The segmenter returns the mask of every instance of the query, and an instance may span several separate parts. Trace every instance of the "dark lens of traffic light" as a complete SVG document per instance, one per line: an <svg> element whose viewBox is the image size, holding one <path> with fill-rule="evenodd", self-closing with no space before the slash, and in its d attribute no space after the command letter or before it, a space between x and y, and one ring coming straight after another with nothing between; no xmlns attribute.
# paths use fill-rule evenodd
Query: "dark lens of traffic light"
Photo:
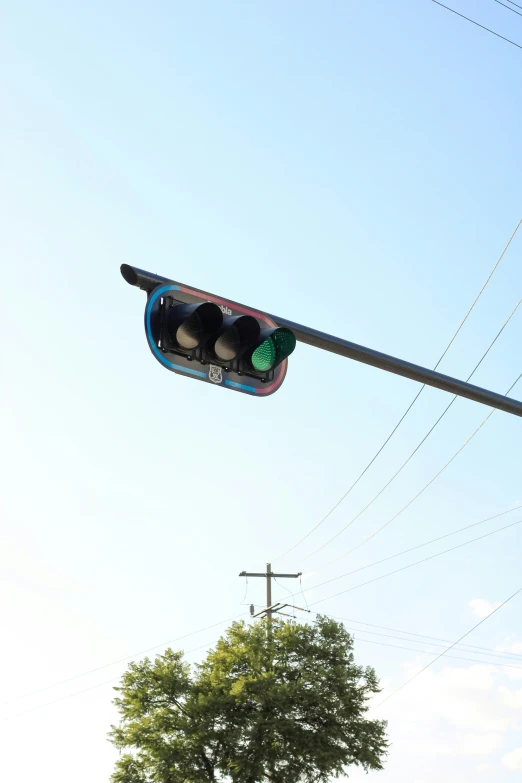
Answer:
<svg viewBox="0 0 522 783"><path fill-rule="evenodd" d="M221 331L213 346L213 351L218 361L225 362L230 362L258 341L260 333L260 326L256 318L248 315L228 317L224 319Z"/></svg>
<svg viewBox="0 0 522 783"><path fill-rule="evenodd" d="M181 304L170 307L167 312L167 324L170 335L182 350L191 351L198 347L208 335L216 331L221 327L223 319L221 310L216 304L209 302L195 304Z"/></svg>
<svg viewBox="0 0 522 783"><path fill-rule="evenodd" d="M237 355L241 346L241 339L237 327L233 326L227 330L215 341L214 350L218 359L225 362L233 360Z"/></svg>
<svg viewBox="0 0 522 783"><path fill-rule="evenodd" d="M203 328L201 320L196 311L179 326L176 332L176 341L178 342L179 346L187 350L192 350L198 346L203 336Z"/></svg>

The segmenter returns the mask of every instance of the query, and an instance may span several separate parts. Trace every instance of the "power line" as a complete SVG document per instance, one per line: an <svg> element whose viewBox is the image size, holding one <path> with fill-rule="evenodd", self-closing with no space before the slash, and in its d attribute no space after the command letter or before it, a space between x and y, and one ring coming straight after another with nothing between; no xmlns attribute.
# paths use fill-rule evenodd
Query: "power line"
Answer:
<svg viewBox="0 0 522 783"><path fill-rule="evenodd" d="M458 395L455 395L451 400L442 413L407 458L389 480L363 509L342 528L327 541L304 558L304 561L312 557L331 543L358 519L368 509L393 482L419 450L452 406L456 400ZM515 307L473 369L471 373L467 377L466 381L470 380L482 363L522 303L522 297L517 303Z"/></svg>
<svg viewBox="0 0 522 783"><path fill-rule="evenodd" d="M394 521L426 491L429 487L446 469L463 450L484 425L492 415L493 410L483 421L465 442L453 455L448 461L422 488L414 497L386 522L355 546L351 548L338 557L329 562L328 565L337 562L355 551L367 543L375 537Z"/></svg>
<svg viewBox="0 0 522 783"><path fill-rule="evenodd" d="M362 625L403 634L429 640L430 641L423 642L418 639L405 639L401 637L390 637L409 642L428 644L435 642L442 642L446 644L451 644L451 640L403 630L369 623L329 614L323 615L338 620L358 625ZM481 652L476 654L492 654L514 660L522 660L522 655L514 653L509 653L475 645L458 645L459 651L475 653L476 650ZM350 629L352 630L369 634L373 632L363 629ZM315 612L315 614L324 614L324 613Z"/></svg>
<svg viewBox="0 0 522 783"><path fill-rule="evenodd" d="M337 597L388 577L406 570L420 564L427 562L440 556L497 533L520 524L522 520L516 522L465 542L448 549L409 564L369 580L327 597L320 599L308 605L311 606ZM322 585L317 585L310 589L313 589Z"/></svg>
<svg viewBox="0 0 522 783"><path fill-rule="evenodd" d="M423 384L408 407L381 446L354 482L338 501L316 525L303 537L295 544L274 560L278 560L287 555L295 549L322 525L352 491L369 469L389 442L402 423L425 388L425 384ZM437 362L434 368L435 371L442 361L478 302L509 247L519 228L522 222L522 217L517 224L509 239L474 300Z"/></svg>
<svg viewBox="0 0 522 783"><path fill-rule="evenodd" d="M391 518L358 544L347 551L338 557L333 559L329 564L334 563L355 551L367 543L381 532L417 500L446 469L471 441L491 417L495 411L493 408L488 415L463 444L452 456L442 468L426 483L423 488ZM507 391L506 397L522 377L522 372Z"/></svg>
<svg viewBox="0 0 522 783"><path fill-rule="evenodd" d="M3 721L11 720L29 713L55 704L76 696L105 686L119 680L121 676L119 676L106 681L72 693L59 698L27 709L9 716L4 717ZM187 651L186 654L188 654L210 646L213 642L210 642ZM138 655L142 653L137 653Z"/></svg>
<svg viewBox="0 0 522 783"><path fill-rule="evenodd" d="M419 639L411 639L394 636L390 634L382 634L358 628L350 628L345 625L346 629L359 633L364 633L392 638L402 641L424 644L435 646L444 646L451 644L451 640L403 630L360 621L352 619L313 610L309 610L312 614L319 615L342 621L344 623L352 623L394 632L415 637L422 637ZM500 651L490 648L474 645L465 644L467 645L458 645L458 650L467 653L483 655L487 655L518 661L522 660L522 655ZM481 661L475 658L478 662L489 663L488 661ZM446 644L434 644L434 642L442 642ZM358 638L359 641L371 641ZM425 642L422 639L430 640Z"/></svg>
<svg viewBox="0 0 522 783"><path fill-rule="evenodd" d="M342 617L312 610L313 614L331 618L342 621L345 629L353 632L379 636L400 641L447 648L447 644L452 645L452 641L415 633L352 620ZM456 650L466 653L507 659L513 661L522 660L522 655L511 654L473 645L458 645ZM350 628L345 622L351 622L361 625L367 625L373 628L379 628L383 630L394 630L398 633L421 637L430 641L423 641L419 639L408 639L390 634L376 632L358 628ZM432 651L405 647L353 636L358 641L376 644L430 654ZM477 658L457 658L455 659L481 663L489 665L505 666L511 668L522 669L521 665L510 663L503 664L495 661L487 661Z"/></svg>
<svg viewBox="0 0 522 783"><path fill-rule="evenodd" d="M407 639L389 634L385 634L381 633L358 629L350 628L346 626L347 630L374 635L381 636L401 641L412 642L432 646L447 648L447 645L440 642L423 642L419 640ZM506 658L512 659L494 651L489 651L487 652L477 652L473 654L494 657ZM514 664L503 664L512 668L522 669L522 666L518 666ZM371 641L362 639L357 637L358 640L363 641ZM491 663L487 661L480 661L484 663ZM468 650L463 650L463 652L471 652ZM459 645L458 650L461 649Z"/></svg>
<svg viewBox="0 0 522 783"><path fill-rule="evenodd" d="M308 601L306 597L304 590L303 592L302 579L302 574L300 577L300 590L305 603L307 610L308 608Z"/></svg>
<svg viewBox="0 0 522 783"><path fill-rule="evenodd" d="M292 600L292 607L293 615L295 618L295 606L293 606L295 599L294 593L285 585L280 582L279 581L276 577L273 577L275 582L281 587L283 587L287 592L290 596ZM301 575L300 573L299 578L301 578L302 574Z"/></svg>
<svg viewBox="0 0 522 783"><path fill-rule="evenodd" d="M246 598L248 593L249 585L248 580L248 576L246 579L245 592L242 600L240 603L240 605L244 605L246 602Z"/></svg>
<svg viewBox="0 0 522 783"><path fill-rule="evenodd" d="M242 613L204 627L176 638L143 650L134 653L128 656L124 657L57 682L39 689L28 692L6 702L1 703L0 707L6 706L24 698L30 697L46 691L60 686L110 667L119 663L122 663L138 656L143 655L159 648L164 647L223 624L245 616L246 614Z"/></svg>
<svg viewBox="0 0 522 783"><path fill-rule="evenodd" d="M520 12L516 11L503 3L499 0L493 0L505 8L520 16L522 16L522 15Z"/></svg>
<svg viewBox="0 0 522 783"><path fill-rule="evenodd" d="M15 715L10 715L3 718L4 721L13 719L49 706L56 704L74 697L91 691L105 686L113 683L119 680L121 676L117 676L101 683L98 683L81 690L74 692L53 700L30 708L14 714ZM453 658L453 659L479 663L489 665L500 666L504 667L521 669L522 666L518 666L510 664L504 663L484 661L476 658L472 659L459 656L454 656L448 655L447 657ZM358 641L375 644L383 646L392 647L399 649L403 649L408 650L419 653L430 654L430 651L416 649L407 647L400 645L395 645L377 641L373 640L362 639L357 636L356 641ZM213 642L208 642L204 644L186 651L186 655L196 651L201 649L208 648ZM178 639L171 640L170 644L195 633L199 633L196 631L192 634L188 634L182 637L178 637ZM140 653L136 653L135 655L139 655L157 648L149 648L149 649ZM447 648L449 650L458 645L458 641ZM399 637L394 637L390 635L386 634L381 635L390 638L399 639ZM446 653L446 650L442 654L438 656L439 658ZM362 632L370 634L373 632L367 631ZM500 657L503 654L499 653L495 653ZM416 640L403 640L406 641L411 641L416 642ZM500 606L497 608L501 608L507 601ZM474 627L478 627L481 623L479 623ZM211 628L215 626L207 626L207 628ZM466 645L469 647L474 647L471 645ZM335 616L329 615L325 615L328 616L333 617ZM484 648L475 648L478 649L486 649ZM315 614L319 614L318 612L314 612ZM420 634L416 634L414 635L420 636ZM352 622L358 622L356 621L349 621ZM407 632L400 632L403 633L409 633ZM40 690L35 693L41 692ZM235 617L230 619L236 619ZM380 627L379 625L374 627ZM471 634L471 631L467 632ZM468 634L465 634L462 638ZM435 638L434 636L429 638ZM421 641L416 643L422 643ZM463 652L467 652L464 649ZM408 683L405 683L402 687ZM340 619L345 619L343 618L337 618ZM207 630L205 629L199 629L202 630ZM483 654L488 654L486 653L480 653ZM158 645L159 647L163 645ZM428 642L423 643L427 644Z"/></svg>
<svg viewBox="0 0 522 783"><path fill-rule="evenodd" d="M482 619L464 634L449 647L438 655L419 671L407 680L384 699L371 710L381 707L386 702L419 676L437 661L448 653L452 649L457 646L460 642L480 626L494 614L502 608L522 591L522 587L517 590L497 607L492 610L486 617Z"/></svg>
<svg viewBox="0 0 522 783"><path fill-rule="evenodd" d="M460 656L448 655L446 657L458 660L492 666L498 666L517 669L522 669L522 667L511 664L500 663L493 661L486 661L475 658L469 658ZM429 650L425 650L407 647L405 646L386 643L373 640L363 639L356 637L356 641L358 641L383 646L407 650L423 654L431 654ZM444 651L441 655L445 655Z"/></svg>
<svg viewBox="0 0 522 783"><path fill-rule="evenodd" d="M356 629L345 626L347 630L371 635L375 635L402 641L441 647L442 646L449 650L456 646L458 652L459 651L476 654L493 656L494 657L504 657L513 660L508 655L495 651L490 648L474 648L478 650L486 650L483 652L475 652L463 648L468 647L472 645L457 646L446 640L450 647L448 647L444 644L432 642L425 642L415 639L406 639L388 634L378 633L361 629ZM465 658L453 656L448 656L456 659L480 663L488 665L503 666L510 668L522 669L522 666L508 663L501 663L494 661L487 661L477 658ZM402 649L429 654L432 652L428 650L410 648L378 641L365 639L353 636L358 641ZM345 619L332 615L314 612L316 614L322 614L327 617L342 620L344 625ZM515 660L522 658L522 656L515 656ZM375 628L381 626L371 626ZM404 634L409 632L400 632ZM425 637L429 639L434 637Z"/></svg>
<svg viewBox="0 0 522 783"><path fill-rule="evenodd" d="M512 1L514 0L506 0L513 5L515 5L517 7L522 9L522 6L521 6L516 3Z"/></svg>
<svg viewBox="0 0 522 783"><path fill-rule="evenodd" d="M437 0L432 0L433 2L449 11L466 20L486 31L487 31L494 35L515 46L520 49L522 49L522 46L488 28L451 8L441 3Z"/></svg>
<svg viewBox="0 0 522 783"><path fill-rule="evenodd" d="M463 527L451 532L422 543L376 561L327 580L309 588L310 591L324 585L369 568L383 563L414 551L465 531L512 512L521 508L521 504L512 509ZM513 524L520 524L521 520ZM473 538L470 542L476 540L478 540ZM504 527L497 530L505 529Z"/></svg>
<svg viewBox="0 0 522 783"><path fill-rule="evenodd" d="M293 602L295 600L295 596L293 592L287 587L283 584L275 577L273 577L276 584L285 589L287 593L291 596Z"/></svg>

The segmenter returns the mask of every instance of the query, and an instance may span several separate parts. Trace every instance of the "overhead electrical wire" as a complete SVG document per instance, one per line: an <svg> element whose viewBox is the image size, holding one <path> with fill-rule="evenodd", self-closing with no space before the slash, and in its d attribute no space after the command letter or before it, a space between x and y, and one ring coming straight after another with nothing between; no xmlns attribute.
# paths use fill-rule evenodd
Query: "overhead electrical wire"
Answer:
<svg viewBox="0 0 522 783"><path fill-rule="evenodd" d="M296 612L296 608L294 604L295 600L295 594L275 577L273 577L274 581L278 586L283 588L290 596L292 601L292 606L291 604L292 612L293 616L295 617Z"/></svg>
<svg viewBox="0 0 522 783"><path fill-rule="evenodd" d="M48 690L53 689L60 686L110 667L127 661L157 649L164 647L205 631L240 618L245 616L244 612L196 630L165 642L110 662L65 679L32 691L27 692L13 699L0 703L0 707L6 706L25 698L37 695Z"/></svg>
<svg viewBox="0 0 522 783"><path fill-rule="evenodd" d="M385 703L419 676L430 667L458 645L462 640L468 636L514 598L522 592L522 586L499 605L496 607L484 618L483 618L446 649L438 655L431 661L427 664L380 702L379 704L372 708L372 711L379 708Z"/></svg>
<svg viewBox="0 0 522 783"><path fill-rule="evenodd" d="M522 660L522 655L514 659L490 649L486 652L472 651L460 645L456 646L449 642L449 647L445 644L425 641L425 642L415 639L406 639L388 634L378 633L361 629L356 629L346 626L343 620L343 626L349 631L379 636L405 642L421 644L449 649L470 654L504 658L511 660ZM432 655L432 651L421 649L416 649L378 641L366 639L353 635L353 638L358 641L413 651ZM465 658L461 657L456 660L462 660L476 662L487 665L500 666L504 666L508 668L522 669L522 665L517 665L514 663L503 663L495 661L490 661L477 658ZM333 619L342 619L326 613L315 613Z"/></svg>
<svg viewBox="0 0 522 783"><path fill-rule="evenodd" d="M505 515L521 508L522 505L517 505L511 509L463 527L451 532L447 533L425 542L385 557L373 562L357 568L312 586L308 589L309 591L346 577L396 558L460 533ZM479 539L470 539L469 543ZM499 528L495 533L506 528ZM513 524L520 524L521 520ZM445 551L452 551L450 549Z"/></svg>
<svg viewBox="0 0 522 783"><path fill-rule="evenodd" d="M43 703L4 717L4 721L13 719L58 703L108 685L118 681L121 675L112 678L101 683L97 683L86 688ZM522 669L522 666L518 666L511 664L496 662L485 661L477 658L466 658L459 656L446 656L458 660L463 660L469 662L474 662L489 665L513 668ZM356 637L356 641L370 643L399 649L403 649L421 653L430 654L430 651L406 647L401 645L389 644L373 640L363 639ZM432 642L421 642L415 639L404 639L386 634L376 634L389 638L421 644L432 644ZM187 654L209 647L213 642L211 641L186 651ZM215 626L207 626L207 627L170 641L170 644L186 637ZM446 649L448 650L457 647L456 651L469 652L469 650L463 649L464 646L455 643ZM486 654L494 655L498 657L505 657L502 653L494 651L476 653L474 654L488 655ZM487 650L487 648L481 648L471 645L466 645L466 647L473 647L478 650ZM148 650L137 653L134 655L139 655L157 648L148 648ZM401 633L409 633L410 636L421 636L423 635L399 631ZM336 618L332 615L323 615L338 619L344 620L347 618ZM371 634L373 632L362 630L363 633ZM437 637L427 637L426 638L434 639ZM359 622L357 621L349 620L348 622ZM361 632L360 629L354 629L358 632ZM121 662L126 659L121 659L117 662ZM314 614L319 614L318 612L314 612ZM159 645L156 647L160 647L164 645ZM443 656L446 652L446 650L442 654ZM108 667L113 664L107 664ZM374 627L382 627L380 626L371 626ZM238 618L230 618L234 620ZM391 631L395 629L387 629ZM441 645L433 645L437 647ZM221 622L227 622L226 620Z"/></svg>
<svg viewBox="0 0 522 783"><path fill-rule="evenodd" d="M447 645L440 642L424 642L414 639L407 639L389 634L378 633L360 629L351 628L345 625L346 630L363 633L394 639L394 640L410 642L427 645L433 647L442 647L446 649ZM502 658L509 658L509 660L515 660L494 651L484 652L479 652L477 651L473 654L478 655ZM509 664L507 663L503 665L513 668L522 669L522 665L516 665L513 663ZM357 641L367 641L370 643L379 643L372 640L365 640L357 636ZM484 663L493 663L488 661L480 661ZM463 648L459 647L454 649L460 650ZM465 651L470 653L470 649Z"/></svg>
<svg viewBox="0 0 522 783"><path fill-rule="evenodd" d="M498 666L517 669L522 669L522 666L521 666L493 661L485 661L481 659L450 655L446 655L446 657L458 660L492 666ZM421 649L411 648L401 645L397 645L373 640L363 639L356 637L356 641L400 649L408 650L414 652L424 654L432 654L430 651ZM445 655L444 651L441 655Z"/></svg>
<svg viewBox="0 0 522 783"><path fill-rule="evenodd" d="M515 42L486 27L485 26L449 7L443 4L437 0L432 0L433 2L449 11L466 20L486 31L503 40L515 46L520 49L522 49L522 46Z"/></svg>
<svg viewBox="0 0 522 783"><path fill-rule="evenodd" d="M274 581L278 586L283 588L290 596L293 602L294 600L295 602L295 596L294 592L292 592L290 588L289 588L278 580L276 577L273 577Z"/></svg>
<svg viewBox="0 0 522 783"><path fill-rule="evenodd" d="M309 559L330 544L358 519L365 513L398 476L418 451L441 421L457 399L459 395L454 395L449 403L425 435L403 463L387 482L364 508L335 534L323 544L306 556L304 560ZM516 305L482 356L466 379L466 382L470 380L482 363L522 303L522 298L520 298Z"/></svg>
<svg viewBox="0 0 522 783"><path fill-rule="evenodd" d="M240 603L240 605L245 605L249 587L248 578L247 576L246 579L245 592L242 600Z"/></svg>
<svg viewBox="0 0 522 783"><path fill-rule="evenodd" d="M409 642L429 644L433 642L442 642L446 644L452 644L451 640L403 630L360 621L335 615L327 614L320 612L313 612L319 614L329 617L333 619L340 620L344 623L353 623L357 625L361 625L402 634L428 640L429 641L423 642L418 639L409 639L401 637L390 637L393 638L399 638L403 641ZM458 645L458 649L464 652L473 653L480 650L480 654L492 654L514 660L522 660L522 654L510 653L476 645L464 644L466 645ZM371 633L365 629L352 629L358 632Z"/></svg>
<svg viewBox="0 0 522 783"><path fill-rule="evenodd" d="M11 720L24 715L69 699L87 692L97 689L115 682L119 680L121 675L108 680L88 687L79 691L76 691L53 700L40 704L10 715L3 717L3 721ZM214 642L210 642L187 651L186 654L205 648L207 648Z"/></svg>
<svg viewBox="0 0 522 783"><path fill-rule="evenodd" d="M522 14L521 13L506 5L500 0L493 0L508 10L520 16L522 16Z"/></svg>
<svg viewBox="0 0 522 783"><path fill-rule="evenodd" d="M424 485L420 491L393 516L364 539L361 542L327 564L327 566L342 559L358 549L370 541L395 520L421 496L431 485L446 469L471 441L482 428L495 412L493 408L491 411L457 451L452 456L438 472ZM504 395L507 396L522 377L522 372Z"/></svg>
<svg viewBox="0 0 522 783"><path fill-rule="evenodd" d="M391 432L366 466L349 488L335 504L310 531L282 554L273 560L273 563L283 558L295 549L312 535L329 517L339 506L352 491L369 469L384 449L416 402L423 391L426 385L423 384ZM483 293L504 256L517 232L522 222L522 217L518 222L508 241L502 251L477 295L434 367L434 371L437 369L461 330Z"/></svg>
<svg viewBox="0 0 522 783"><path fill-rule="evenodd" d="M522 520L518 520L517 522L513 523L452 547L404 566L348 588L337 593L317 600L308 604L310 607L363 587L391 576L423 563L427 562L447 553L451 552L475 542L515 526L521 524ZM309 590L315 589L322 585L334 580L335 578L319 585L312 586ZM350 574L342 574L340 578Z"/></svg>
<svg viewBox="0 0 522 783"><path fill-rule="evenodd" d="M451 640L416 633L351 619L314 610L309 610L312 614L342 621L346 629L355 633L364 633L406 642L438 647L445 647L452 644ZM522 655L480 646L467 644L463 645L456 646L457 651L470 654L487 656L522 662ZM402 636L398 636L370 631L365 628L351 628L345 623L352 623L402 634ZM483 664L502 665L495 662L472 659ZM357 641L370 641L357 636ZM405 636L416 637L421 638L404 638ZM512 668L522 668L521 664ZM504 664L510 666L513 664Z"/></svg>
<svg viewBox="0 0 522 783"><path fill-rule="evenodd" d="M302 582L302 573L299 578L300 584L300 588L301 594L303 598L307 609L308 609L308 602L307 598L303 589Z"/></svg>

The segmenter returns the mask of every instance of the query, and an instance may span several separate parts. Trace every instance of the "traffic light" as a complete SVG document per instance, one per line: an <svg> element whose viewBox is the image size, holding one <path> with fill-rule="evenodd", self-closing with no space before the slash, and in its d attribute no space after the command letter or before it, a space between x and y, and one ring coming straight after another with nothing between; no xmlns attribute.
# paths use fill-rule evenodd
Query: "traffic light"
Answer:
<svg viewBox="0 0 522 783"><path fill-rule="evenodd" d="M127 282L148 292L145 310L145 332L150 349L157 360L169 370L233 390L258 396L266 396L276 391L281 385L286 374L288 357L296 346L296 337L289 328L278 326L269 316L238 304L124 264L120 267L122 275Z"/></svg>

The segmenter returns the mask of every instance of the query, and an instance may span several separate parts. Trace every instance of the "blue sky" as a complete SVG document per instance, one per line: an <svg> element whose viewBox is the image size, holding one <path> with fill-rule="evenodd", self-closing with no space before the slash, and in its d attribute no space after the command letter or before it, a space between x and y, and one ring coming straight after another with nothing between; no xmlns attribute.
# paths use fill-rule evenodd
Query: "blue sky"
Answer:
<svg viewBox="0 0 522 783"><path fill-rule="evenodd" d="M147 3L2 2L1 256L1 342L2 492L0 572L4 621L2 771L12 783L42 777L56 783L107 779L116 756L104 737L114 714L109 680L122 672L121 664L27 698L25 694L240 613L245 586L238 571L260 569L309 531L355 480L414 396L417 384L298 344L282 389L263 402L166 373L151 357L143 333L144 294L122 282L118 266L126 262L428 366L435 365L521 216L520 51L429 2ZM450 400L440 391L427 390L372 469L326 523L277 567L305 571L303 587L310 602L417 558L413 555L313 591L315 584L522 503L520 419L498 412L425 494L374 540L333 566L324 563L355 545L400 509L433 476L485 418L488 409L460 399L398 479L354 525L315 558L304 558L360 511L408 455ZM513 780L522 755L515 729L522 719L522 693L517 671L450 659L437 664L382 708L394 742L387 771L368 779L430 781ZM520 586L521 529L517 527L318 606L325 613L454 640L475 623L484 607L470 601L500 602ZM466 378L522 295L521 240L518 235L440 369ZM521 371L522 310L516 314L473 380L504 393ZM357 632L357 659L375 665L386 689L397 687L430 656L366 643L373 638ZM520 600L501 610L468 640L472 644L521 652ZM492 2L459 0L456 8L509 38L522 41L522 20ZM188 650L214 642L219 627L182 642ZM480 534L482 528L419 552L420 557ZM250 583L246 602L263 603L263 586ZM484 533L518 518L515 513L483 527Z"/></svg>

